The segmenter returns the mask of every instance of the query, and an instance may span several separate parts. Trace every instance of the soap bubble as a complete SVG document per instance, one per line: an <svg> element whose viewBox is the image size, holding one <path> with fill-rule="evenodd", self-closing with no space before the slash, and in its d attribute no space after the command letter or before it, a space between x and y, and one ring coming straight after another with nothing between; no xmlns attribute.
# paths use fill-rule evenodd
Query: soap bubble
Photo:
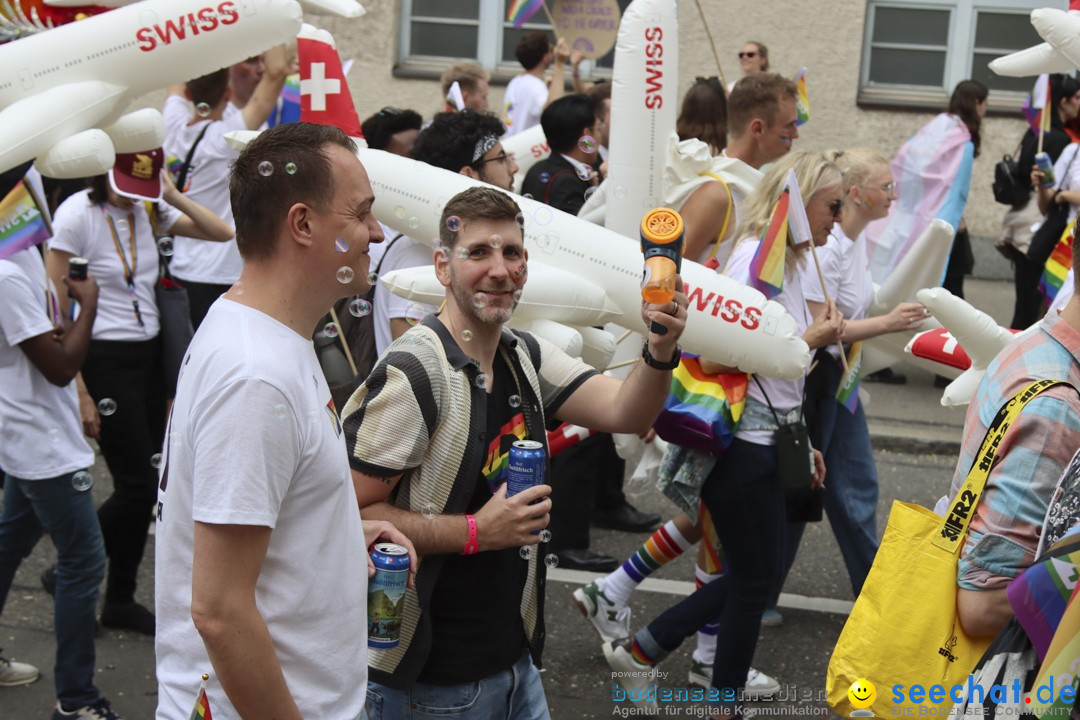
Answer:
<svg viewBox="0 0 1080 720"><path fill-rule="evenodd" d="M531 548L528 546L522 546L519 550L519 556L524 560L528 560L531 556Z"/></svg>
<svg viewBox="0 0 1080 720"><path fill-rule="evenodd" d="M118 233L126 233L128 230L128 224L126 220L122 219L117 219L114 224L116 229Z"/></svg>
<svg viewBox="0 0 1080 720"><path fill-rule="evenodd" d="M585 200L588 200L591 196L595 194L598 189L599 188L595 186L591 186L585 190L584 195Z"/></svg>
<svg viewBox="0 0 1080 720"><path fill-rule="evenodd" d="M411 216L408 221L408 224L411 229L415 229L419 227L420 223L419 218L415 216ZM420 162L416 164L421 164Z"/></svg>
<svg viewBox="0 0 1080 720"><path fill-rule="evenodd" d="M409 325L418 325L428 313L428 309L424 306L415 302L409 306L406 310L405 318Z"/></svg>
<svg viewBox="0 0 1080 720"><path fill-rule="evenodd" d="M536 209L533 219L538 225L547 225L553 220L553 214L551 210L548 206L541 206Z"/></svg>
<svg viewBox="0 0 1080 720"><path fill-rule="evenodd" d="M592 175L590 168L583 165L576 168L576 173L579 178L583 181L589 181Z"/></svg>
<svg viewBox="0 0 1080 720"><path fill-rule="evenodd" d="M587 135L582 135L578 141L578 146L581 151L590 154L597 153L597 144L594 137Z"/></svg>
<svg viewBox="0 0 1080 720"><path fill-rule="evenodd" d="M258 164L257 168L260 175L264 177L268 177L272 175L273 171L273 164L269 161L264 160Z"/></svg>
<svg viewBox="0 0 1080 720"><path fill-rule="evenodd" d="M406 215L406 211L405 206L399 205L395 207L394 213L397 217L403 219Z"/></svg>
<svg viewBox="0 0 1080 720"><path fill-rule="evenodd" d="M150 461L151 466L156 469L160 468L162 461L162 453L156 453L151 456Z"/></svg>
<svg viewBox="0 0 1080 720"><path fill-rule="evenodd" d="M525 224L525 218L522 213L518 213L515 218L517 223L519 227L524 228Z"/></svg>
<svg viewBox="0 0 1080 720"><path fill-rule="evenodd" d="M425 502L421 508L421 515L427 520L433 520L438 514L437 506L430 502Z"/></svg>
<svg viewBox="0 0 1080 720"><path fill-rule="evenodd" d="M286 173L290 175L294 175L297 171L297 165L293 162L288 162L285 166Z"/></svg>
<svg viewBox="0 0 1080 720"><path fill-rule="evenodd" d="M363 298L358 297L352 300L349 305L349 313L355 317L364 317L371 314L372 310L372 306L370 302Z"/></svg>
<svg viewBox="0 0 1080 720"><path fill-rule="evenodd" d="M489 243L493 249L499 249L503 246L503 241L500 235L496 234L490 237Z"/></svg>
<svg viewBox="0 0 1080 720"><path fill-rule="evenodd" d="M370 285L375 285L377 282L379 277L376 272L370 272L368 275L368 281Z"/></svg>
<svg viewBox="0 0 1080 720"><path fill-rule="evenodd" d="M200 117L208 117L211 112L211 108L209 104L205 102L201 102L196 104L195 108L196 110L196 114Z"/></svg>
<svg viewBox="0 0 1080 720"><path fill-rule="evenodd" d="M541 172L539 175L539 181L544 184L548 183L550 179L550 174L546 172Z"/></svg>
<svg viewBox="0 0 1080 720"><path fill-rule="evenodd" d="M342 266L337 270L336 275L338 282L345 284L351 283L355 276L353 269L347 266Z"/></svg>
<svg viewBox="0 0 1080 720"><path fill-rule="evenodd" d="M510 407L514 408L518 408L521 404L521 398L517 394L509 396L509 403Z"/></svg>
<svg viewBox="0 0 1080 720"><path fill-rule="evenodd" d="M486 389L486 385L487 379L486 374L480 372L476 377L475 382L478 388Z"/></svg>
<svg viewBox="0 0 1080 720"><path fill-rule="evenodd" d="M513 293L513 299L515 303L520 302L523 292L524 291L518 290Z"/></svg>
<svg viewBox="0 0 1080 720"><path fill-rule="evenodd" d="M626 186L622 185L616 185L613 192L615 197L620 199L625 198L627 194L627 190Z"/></svg>
<svg viewBox="0 0 1080 720"><path fill-rule="evenodd" d="M487 296L483 293L476 293L472 298L472 303L476 309L481 309L487 307L488 301Z"/></svg>
<svg viewBox="0 0 1080 720"><path fill-rule="evenodd" d="M527 199L532 200L534 199L532 194L530 193L524 193L523 197Z"/></svg>
<svg viewBox="0 0 1080 720"><path fill-rule="evenodd" d="M553 569L557 567L559 563L558 555L552 553L545 556L545 564L549 569Z"/></svg>
<svg viewBox="0 0 1080 720"><path fill-rule="evenodd" d="M79 492L84 492L90 489L93 484L92 476L87 471L78 471L72 475L71 482L73 489Z"/></svg>
<svg viewBox="0 0 1080 720"><path fill-rule="evenodd" d="M469 249L462 247L458 247L456 253L457 257L463 260L467 260L469 256Z"/></svg>
<svg viewBox="0 0 1080 720"><path fill-rule="evenodd" d="M159 254L165 257L172 257L174 250L174 242L172 237L168 236L160 237L157 242Z"/></svg>
<svg viewBox="0 0 1080 720"><path fill-rule="evenodd" d="M461 227L461 219L457 216L449 216L446 221L446 227L452 232L458 232Z"/></svg>
<svg viewBox="0 0 1080 720"><path fill-rule="evenodd" d="M541 542L545 543L550 542L551 538L551 531L545 528L541 530L539 534Z"/></svg>
<svg viewBox="0 0 1080 720"><path fill-rule="evenodd" d="M472 341L473 335L472 331L468 329L464 329L461 333L461 337L463 341L468 342Z"/></svg>
<svg viewBox="0 0 1080 720"><path fill-rule="evenodd" d="M287 407L283 404L280 403L275 405L274 410L274 414L277 419L281 420L285 418L287 414Z"/></svg>
<svg viewBox="0 0 1080 720"><path fill-rule="evenodd" d="M339 329L336 323L331 322L324 325L323 329L323 333L328 337L332 338L336 338L339 333Z"/></svg>
<svg viewBox="0 0 1080 720"><path fill-rule="evenodd" d="M349 249L349 244L341 237L335 238L335 251L341 253L347 252Z"/></svg>
<svg viewBox="0 0 1080 720"><path fill-rule="evenodd" d="M110 398L103 398L97 403L98 412L103 416L111 416L117 411L117 405L116 401Z"/></svg>

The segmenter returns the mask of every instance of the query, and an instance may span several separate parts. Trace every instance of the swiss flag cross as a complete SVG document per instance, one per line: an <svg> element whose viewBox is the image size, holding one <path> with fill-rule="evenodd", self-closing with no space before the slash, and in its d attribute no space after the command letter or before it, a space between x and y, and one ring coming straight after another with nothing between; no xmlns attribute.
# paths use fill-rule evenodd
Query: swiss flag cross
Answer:
<svg viewBox="0 0 1080 720"><path fill-rule="evenodd" d="M301 122L336 126L352 137L363 137L360 122L342 69L342 65L331 34L304 23L297 37L297 44L300 69Z"/></svg>

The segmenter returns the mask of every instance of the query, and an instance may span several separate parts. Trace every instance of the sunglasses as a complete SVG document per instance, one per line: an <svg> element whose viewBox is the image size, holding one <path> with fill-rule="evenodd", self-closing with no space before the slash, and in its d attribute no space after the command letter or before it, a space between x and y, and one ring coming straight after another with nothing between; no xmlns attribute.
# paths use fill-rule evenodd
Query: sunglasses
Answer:
<svg viewBox="0 0 1080 720"><path fill-rule="evenodd" d="M758 53L757 51L741 51L737 53L739 59L748 58L752 58L757 57Z"/></svg>
<svg viewBox="0 0 1080 720"><path fill-rule="evenodd" d="M830 202L827 206L830 211L832 215L834 220L839 220L842 214L842 200L838 199Z"/></svg>

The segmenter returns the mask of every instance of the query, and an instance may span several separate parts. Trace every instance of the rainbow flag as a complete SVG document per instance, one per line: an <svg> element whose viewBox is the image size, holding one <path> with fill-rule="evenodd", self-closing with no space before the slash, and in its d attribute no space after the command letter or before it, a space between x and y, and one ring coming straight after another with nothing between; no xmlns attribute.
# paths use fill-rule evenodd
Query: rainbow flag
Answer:
<svg viewBox="0 0 1080 720"><path fill-rule="evenodd" d="M1072 263L1074 248L1075 218L1067 227L1061 238L1056 245L1045 265L1039 285L1039 289L1048 304L1052 303L1062 286Z"/></svg>
<svg viewBox="0 0 1080 720"><path fill-rule="evenodd" d="M200 686L199 692L189 720L212 720L212 715L210 706L206 692L206 677L204 674L204 678Z"/></svg>
<svg viewBox="0 0 1080 720"><path fill-rule="evenodd" d="M507 21L512 23L514 28L519 29L534 15L544 6L544 0L514 0L508 9L507 16Z"/></svg>
<svg viewBox="0 0 1080 720"><path fill-rule="evenodd" d="M267 126L272 127L282 124L300 121L301 109L300 80L299 73L287 76L276 107L267 120Z"/></svg>
<svg viewBox="0 0 1080 720"><path fill-rule="evenodd" d="M785 267L786 250L788 241L788 213L790 201L789 190L785 188L773 211L770 223L763 234L759 246L750 265L750 285L771 299L782 293Z"/></svg>
<svg viewBox="0 0 1080 720"><path fill-rule="evenodd" d="M862 349L863 345L862 341L856 341L851 346L848 356L848 368L844 373L837 391L836 398L850 413L854 414L858 406L859 400L858 394L861 370ZM844 353L844 348L840 344L840 351Z"/></svg>
<svg viewBox="0 0 1080 720"><path fill-rule="evenodd" d="M719 448L726 448L731 444L745 407L748 377L745 373L709 374L702 369L698 355L683 353L679 366L673 371L669 394L664 406L664 411L655 424L656 431L663 438L689 448L716 455Z"/></svg>
<svg viewBox="0 0 1080 720"><path fill-rule="evenodd" d="M52 236L49 216L41 211L42 205L39 201L43 196L39 190L35 188L32 176L29 172L0 202L0 260L8 257L24 249L43 243Z"/></svg>
<svg viewBox="0 0 1080 720"><path fill-rule="evenodd" d="M797 111L797 124L801 126L810 119L810 106L808 97L807 82L807 67L802 67L797 73L794 79L797 89L796 107Z"/></svg>

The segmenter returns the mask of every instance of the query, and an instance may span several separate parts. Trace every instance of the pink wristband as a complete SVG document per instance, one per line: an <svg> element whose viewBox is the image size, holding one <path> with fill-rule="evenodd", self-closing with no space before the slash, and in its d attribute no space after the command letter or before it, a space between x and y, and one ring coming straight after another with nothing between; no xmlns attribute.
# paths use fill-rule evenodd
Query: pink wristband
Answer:
<svg viewBox="0 0 1080 720"><path fill-rule="evenodd" d="M477 525L474 515L468 514L465 516L468 526L469 536L461 554L465 556L477 554L479 550L479 545L477 537Z"/></svg>

